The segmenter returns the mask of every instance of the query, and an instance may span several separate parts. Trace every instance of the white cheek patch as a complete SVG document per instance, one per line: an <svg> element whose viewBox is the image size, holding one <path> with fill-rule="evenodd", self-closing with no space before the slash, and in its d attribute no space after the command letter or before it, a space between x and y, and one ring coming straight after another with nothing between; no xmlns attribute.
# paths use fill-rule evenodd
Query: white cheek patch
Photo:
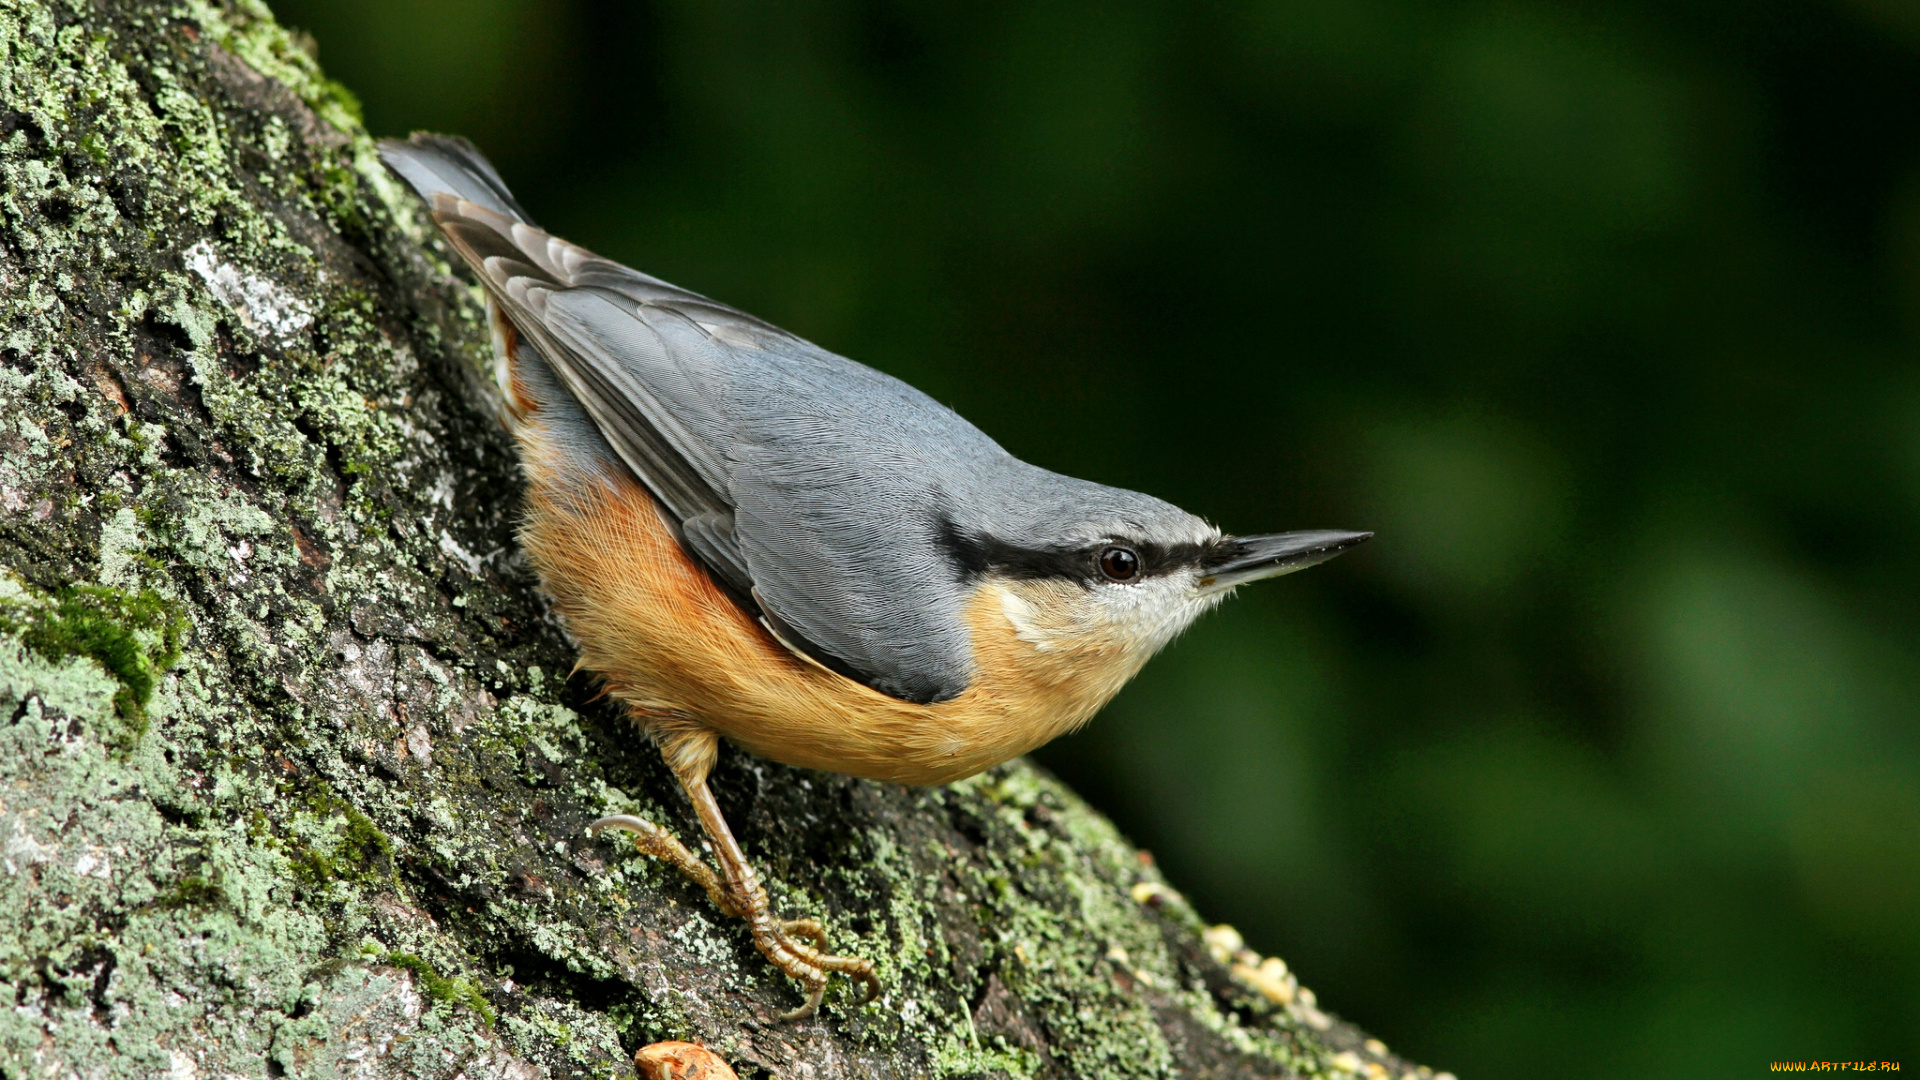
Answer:
<svg viewBox="0 0 1920 1080"><path fill-rule="evenodd" d="M1040 652L1072 652L1086 648L1105 649L1118 645L1131 655L1149 656L1161 649L1222 597L1218 595L1199 596L1189 574L1150 579L1137 584L1066 588L1029 597L1016 587L999 586L1000 607L1016 637Z"/></svg>
<svg viewBox="0 0 1920 1080"><path fill-rule="evenodd" d="M1116 636L1127 639L1134 648L1151 654L1164 647L1217 601L1218 597L1197 596L1190 574L1180 574L1152 579L1134 586L1095 590L1102 594L1104 613Z"/></svg>
<svg viewBox="0 0 1920 1080"><path fill-rule="evenodd" d="M1034 606L1009 588L1002 587L998 589L1004 614L1014 629L1016 637L1032 645L1039 651L1050 651L1054 646L1051 636L1044 631L1039 624Z"/></svg>

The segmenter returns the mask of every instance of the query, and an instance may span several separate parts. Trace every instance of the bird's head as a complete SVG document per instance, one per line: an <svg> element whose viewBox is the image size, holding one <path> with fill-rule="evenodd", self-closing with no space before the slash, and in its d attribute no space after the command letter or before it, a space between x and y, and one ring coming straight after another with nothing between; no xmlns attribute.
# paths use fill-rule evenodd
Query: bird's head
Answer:
<svg viewBox="0 0 1920 1080"><path fill-rule="evenodd" d="M1043 653L1083 657L1110 675L1116 691L1145 661L1241 584L1286 574L1329 560L1369 539L1372 533L1319 530L1243 536L1225 535L1204 520L1158 500L1137 493L1073 482L1080 500L1073 513L1006 521L998 532L948 530L946 546L969 579L993 588L1016 637Z"/></svg>

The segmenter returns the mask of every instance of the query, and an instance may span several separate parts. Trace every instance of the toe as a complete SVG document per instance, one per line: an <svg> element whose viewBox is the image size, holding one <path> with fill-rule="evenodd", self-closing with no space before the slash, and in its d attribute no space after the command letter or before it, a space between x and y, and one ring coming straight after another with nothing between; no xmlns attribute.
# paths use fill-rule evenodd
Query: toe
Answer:
<svg viewBox="0 0 1920 1080"><path fill-rule="evenodd" d="M778 1019L783 1022L792 1022L807 1019L816 1013L822 1001L825 987L825 978L822 973L815 979L806 980L808 987L808 996L800 1006L788 1012L779 1014Z"/></svg>
<svg viewBox="0 0 1920 1080"><path fill-rule="evenodd" d="M807 918L792 920L781 921L781 928L786 934L802 938L813 943L819 950L824 951L828 946L827 937L823 927L815 920Z"/></svg>

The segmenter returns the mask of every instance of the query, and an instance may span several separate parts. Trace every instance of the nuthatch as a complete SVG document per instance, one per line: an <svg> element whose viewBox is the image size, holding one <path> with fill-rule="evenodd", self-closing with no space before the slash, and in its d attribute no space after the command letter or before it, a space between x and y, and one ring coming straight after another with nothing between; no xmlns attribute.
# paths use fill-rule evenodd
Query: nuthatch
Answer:
<svg viewBox="0 0 1920 1080"><path fill-rule="evenodd" d="M438 226L485 286L508 422L519 443L530 488L520 537L590 671L654 741L688 795L718 859L719 873L657 825L623 814L593 825L630 831L641 850L675 863L726 912L745 918L760 952L808 991L792 1019L812 1014L833 971L864 980L869 1001L880 989L870 961L828 954L824 930L812 920L779 920L706 783L721 738L781 763L906 784L940 784L973 775L1084 725L1152 655L1239 584L1312 566L1368 539L1370 533L1319 531L1233 537L1158 498L1058 475L1016 459L963 418L903 383L726 306L599 257L534 227L489 163L465 140L421 134L380 145L384 161L424 197Z"/></svg>

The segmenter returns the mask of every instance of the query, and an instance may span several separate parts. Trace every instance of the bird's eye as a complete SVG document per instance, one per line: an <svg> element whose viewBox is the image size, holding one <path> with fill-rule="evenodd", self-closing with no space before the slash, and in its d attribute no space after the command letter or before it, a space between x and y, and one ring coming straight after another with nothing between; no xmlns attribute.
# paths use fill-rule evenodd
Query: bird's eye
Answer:
<svg viewBox="0 0 1920 1080"><path fill-rule="evenodd" d="M1101 571L1108 579L1118 582L1130 581L1139 575L1141 567L1140 557L1133 549L1117 545L1104 548L1098 556L1098 563Z"/></svg>

